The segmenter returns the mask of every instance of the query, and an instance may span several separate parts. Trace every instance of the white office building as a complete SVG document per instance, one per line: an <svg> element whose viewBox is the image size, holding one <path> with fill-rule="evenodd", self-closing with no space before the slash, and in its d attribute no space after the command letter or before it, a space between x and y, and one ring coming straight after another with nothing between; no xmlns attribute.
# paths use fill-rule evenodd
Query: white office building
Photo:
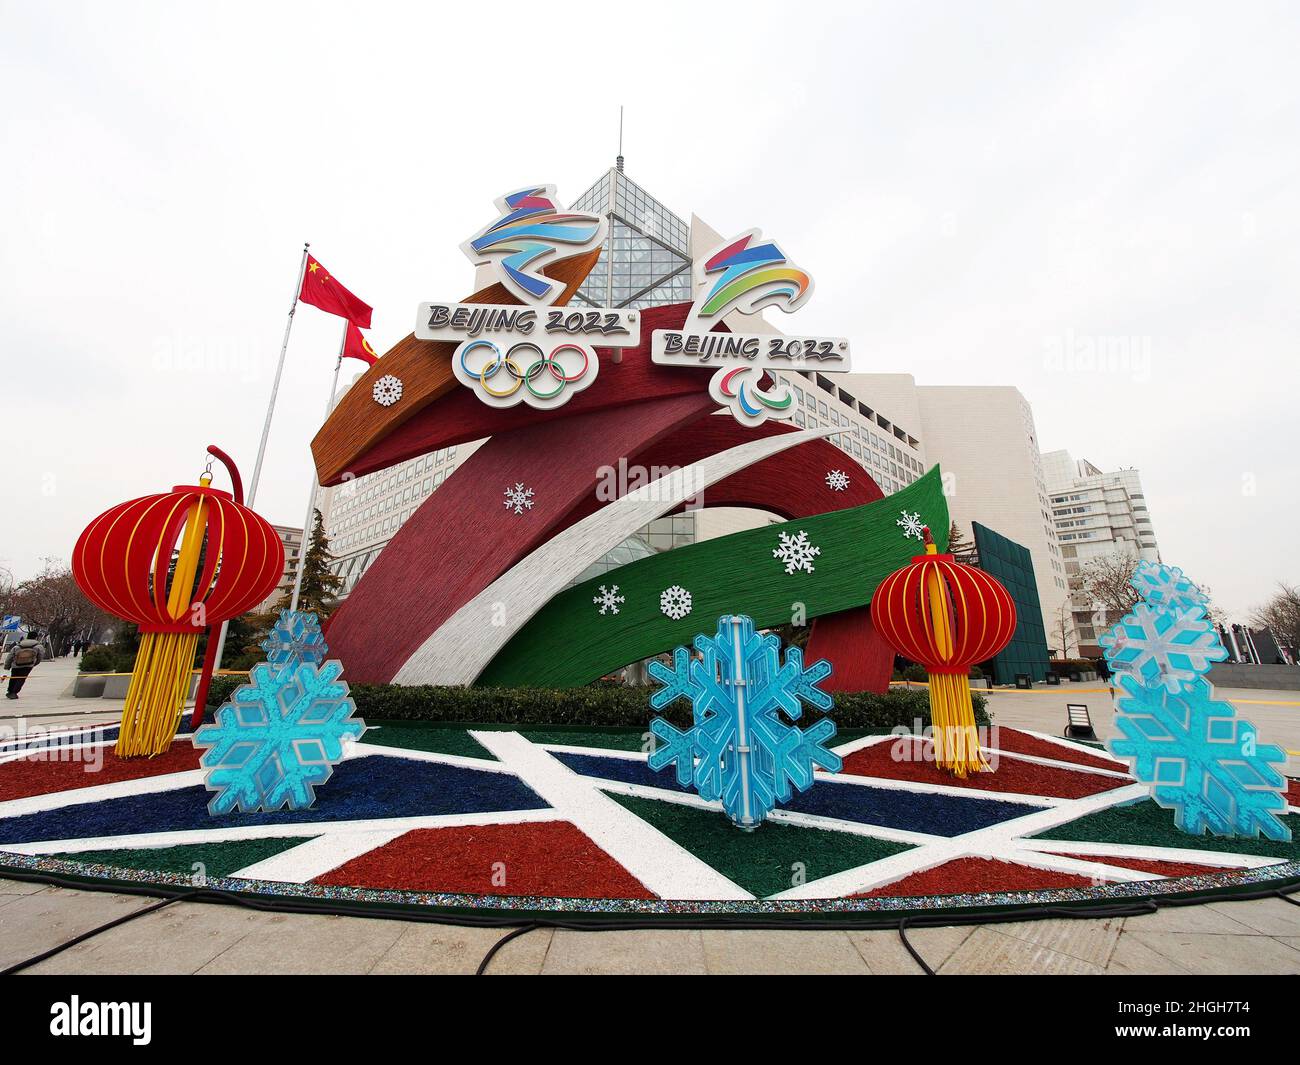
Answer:
<svg viewBox="0 0 1300 1065"><path fill-rule="evenodd" d="M847 386L872 396L917 430L925 441L928 463L941 466L950 514L969 542L973 542L972 523L976 521L1025 547L1030 552L1048 644L1056 650L1055 619L1068 597L1068 578L1051 511L1048 489L1032 409L1018 389L1010 386L920 386L910 374L850 375Z"/></svg>
<svg viewBox="0 0 1300 1065"><path fill-rule="evenodd" d="M1081 573L1090 561L1115 554L1136 560L1161 561L1140 475L1134 468L1105 472L1087 460L1074 460L1067 450L1057 450L1043 455L1054 522L1072 592L1071 607L1079 653L1085 657L1097 657L1101 652L1096 640L1107 619L1098 616L1096 605L1080 593Z"/></svg>

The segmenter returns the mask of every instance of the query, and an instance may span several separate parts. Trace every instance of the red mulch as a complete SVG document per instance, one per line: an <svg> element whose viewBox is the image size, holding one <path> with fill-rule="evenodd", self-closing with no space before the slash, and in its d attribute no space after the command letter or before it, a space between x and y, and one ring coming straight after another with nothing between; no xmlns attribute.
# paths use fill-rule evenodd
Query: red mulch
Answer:
<svg viewBox="0 0 1300 1065"><path fill-rule="evenodd" d="M1126 773L1125 765L1098 754L1093 754L1074 746L1064 746L1008 728L998 728L996 735L996 747L1003 751L1040 757Z"/></svg>
<svg viewBox="0 0 1300 1065"><path fill-rule="evenodd" d="M154 758L119 759L111 746L95 751L74 751L57 748L0 765L0 802L8 800L198 769L201 753L186 739L176 741L166 753ZM100 759L97 769L94 762L61 760L92 756Z"/></svg>
<svg viewBox="0 0 1300 1065"><path fill-rule="evenodd" d="M317 884L484 894L491 895L651 899L658 898L570 822L548 822L523 825L499 825L413 830L384 846L348 862L313 881ZM504 865L504 884L492 882L500 862Z"/></svg>
<svg viewBox="0 0 1300 1065"><path fill-rule="evenodd" d="M947 862L854 897L902 897L1050 889L1094 886L1094 882L1087 877L1027 867L1014 863L991 859L965 857Z"/></svg>
<svg viewBox="0 0 1300 1065"><path fill-rule="evenodd" d="M1175 877L1201 875L1208 873L1234 871L1231 867L1202 865L1191 863L1173 861L1103 855L1088 855L1073 853L1060 853L1061 857L1093 862L1142 871L1165 877Z"/></svg>
<svg viewBox="0 0 1300 1065"><path fill-rule="evenodd" d="M1125 786L1126 780L1021 761L1013 758L999 758L994 772L974 774L961 780L922 757L931 750L928 743L908 737L874 744L846 756L841 773L963 787L978 791L991 791L1065 798L1081 798ZM900 760L898 753L911 754L913 760Z"/></svg>

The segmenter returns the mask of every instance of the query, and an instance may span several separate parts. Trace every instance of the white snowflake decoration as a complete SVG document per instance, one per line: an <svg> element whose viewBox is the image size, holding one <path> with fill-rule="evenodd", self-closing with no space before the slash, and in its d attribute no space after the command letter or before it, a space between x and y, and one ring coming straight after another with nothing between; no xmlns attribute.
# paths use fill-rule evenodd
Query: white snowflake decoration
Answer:
<svg viewBox="0 0 1300 1065"><path fill-rule="evenodd" d="M1130 581L1131 586L1137 591L1143 600L1155 606L1176 610L1187 610L1197 606L1205 610L1209 604L1209 597L1178 568L1143 560L1137 566Z"/></svg>
<svg viewBox="0 0 1300 1065"><path fill-rule="evenodd" d="M690 592L678 585L672 585L663 592L660 597L660 608L662 613L674 620L679 620L692 612L693 606L693 598Z"/></svg>
<svg viewBox="0 0 1300 1065"><path fill-rule="evenodd" d="M785 564L785 571L789 575L801 570L810 573L814 572L813 558L821 554L821 549L811 544L805 531L801 530L794 537L784 532L780 533L780 545L771 553Z"/></svg>
<svg viewBox="0 0 1300 1065"><path fill-rule="evenodd" d="M603 615L609 612L616 615L619 613L619 604L625 603L625 597L619 594L619 586L616 584L607 589L604 585L599 586L597 595L593 597L592 602L600 606L599 613Z"/></svg>
<svg viewBox="0 0 1300 1065"><path fill-rule="evenodd" d="M1098 639L1113 669L1132 673L1145 685L1162 686L1172 695L1176 695L1208 670L1211 664L1227 659L1227 651L1201 607L1195 606L1185 610L1174 610L1140 602L1116 627Z"/></svg>
<svg viewBox="0 0 1300 1065"><path fill-rule="evenodd" d="M523 514L525 509L532 509L534 505L533 500L534 490L526 488L522 482L518 482L512 487L507 487L504 492L504 506L518 516Z"/></svg>
<svg viewBox="0 0 1300 1065"><path fill-rule="evenodd" d="M903 531L904 538L914 538L919 541L923 540L923 533L924 525L918 512L910 513L904 509L896 523Z"/></svg>
<svg viewBox="0 0 1300 1065"><path fill-rule="evenodd" d="M825 484L834 491L841 492L846 490L850 483L850 479L846 473L839 469L833 469L826 475Z"/></svg>
<svg viewBox="0 0 1300 1065"><path fill-rule="evenodd" d="M394 375L386 374L377 380L374 384L372 390L373 399L382 406L387 407L392 405L402 398L403 390L402 381Z"/></svg>

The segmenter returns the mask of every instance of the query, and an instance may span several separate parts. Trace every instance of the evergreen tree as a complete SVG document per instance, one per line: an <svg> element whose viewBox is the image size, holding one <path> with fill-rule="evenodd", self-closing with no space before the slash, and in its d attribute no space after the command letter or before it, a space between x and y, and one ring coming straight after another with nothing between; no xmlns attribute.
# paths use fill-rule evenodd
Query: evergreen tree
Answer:
<svg viewBox="0 0 1300 1065"><path fill-rule="evenodd" d="M323 624L335 605L337 595L344 583L342 578L330 570L329 565L336 557L329 550L330 541L324 530L322 516L318 508L314 513L314 523L305 556L298 605L299 612L314 612ZM292 596L292 582L290 582L274 606L275 613L289 609Z"/></svg>
<svg viewBox="0 0 1300 1065"><path fill-rule="evenodd" d="M970 565L978 565L978 554L973 544L967 541L960 527L956 522L952 521L950 525L949 534L948 553L954 556L955 561Z"/></svg>

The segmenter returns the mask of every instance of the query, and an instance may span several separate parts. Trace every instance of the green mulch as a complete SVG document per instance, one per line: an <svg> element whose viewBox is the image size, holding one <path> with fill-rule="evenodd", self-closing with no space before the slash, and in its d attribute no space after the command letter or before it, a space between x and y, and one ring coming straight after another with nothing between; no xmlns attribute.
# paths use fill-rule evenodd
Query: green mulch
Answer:
<svg viewBox="0 0 1300 1065"><path fill-rule="evenodd" d="M60 859L105 865L119 868L189 875L195 874L195 863L201 863L206 877L224 877L308 841L306 837L265 838L167 847L75 852L50 855Z"/></svg>
<svg viewBox="0 0 1300 1065"><path fill-rule="evenodd" d="M763 898L794 887L795 863L802 863L804 880L810 881L912 849L909 845L874 839L846 833L790 826L767 822L753 832L740 832L727 818L712 810L702 810L669 802L612 794L608 796L755 896Z"/></svg>
<svg viewBox="0 0 1300 1065"><path fill-rule="evenodd" d="M363 738L364 743L379 746L444 754L457 755L495 761L495 756L470 735L465 728L431 727L425 724L387 723L368 729Z"/></svg>
<svg viewBox="0 0 1300 1065"><path fill-rule="evenodd" d="M520 734L532 742L542 744L554 744L624 751L642 751L645 743L646 729L627 729L594 731L534 728L519 729Z"/></svg>
<svg viewBox="0 0 1300 1065"><path fill-rule="evenodd" d="M1109 808L1079 819L1066 825L1038 834L1036 838L1088 842L1118 843L1144 846L1195 849L1300 860L1300 814L1287 814L1280 819L1292 829L1293 842L1289 843L1262 839L1231 839L1203 835L1196 838L1176 828L1173 812L1160 807L1152 800L1148 799L1129 805Z"/></svg>

